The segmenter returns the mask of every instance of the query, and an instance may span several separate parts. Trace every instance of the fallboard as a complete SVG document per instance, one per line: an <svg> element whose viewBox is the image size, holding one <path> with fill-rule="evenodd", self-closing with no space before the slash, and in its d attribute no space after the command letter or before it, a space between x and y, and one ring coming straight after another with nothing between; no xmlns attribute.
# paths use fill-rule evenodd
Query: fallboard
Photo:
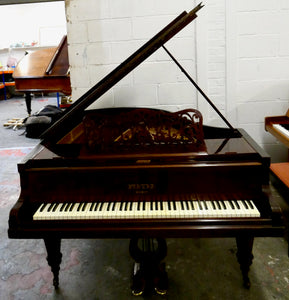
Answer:
<svg viewBox="0 0 289 300"><path fill-rule="evenodd" d="M150 200L153 195L171 195L197 193L201 194L208 193L234 193L252 195L259 194L262 190L262 163L252 162L237 163L231 162L222 163L208 162L206 163L195 163L179 165L153 165L149 164L124 166L120 165L114 166L85 167L35 168L27 169L25 173L22 177L22 193L26 200L31 203L47 201L52 202L107 201L107 199L114 199L127 197L135 201L146 199Z"/></svg>

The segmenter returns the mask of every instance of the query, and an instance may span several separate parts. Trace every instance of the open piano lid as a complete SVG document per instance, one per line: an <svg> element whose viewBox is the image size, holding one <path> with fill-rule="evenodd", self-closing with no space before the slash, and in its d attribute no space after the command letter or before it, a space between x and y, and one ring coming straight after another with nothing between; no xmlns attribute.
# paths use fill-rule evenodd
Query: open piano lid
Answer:
<svg viewBox="0 0 289 300"><path fill-rule="evenodd" d="M56 154L62 156L78 156L79 152L79 144L72 144L65 141L67 136L82 123L86 114L85 109L99 98L158 49L163 47L204 97L215 110L222 118L229 127L229 129L225 129L224 134L222 132L222 138L225 138L225 144L228 145L228 140L232 137L241 137L240 132L232 127L229 123L221 114L210 100L204 93L175 60L164 46L167 41L175 35L193 20L197 17L196 13L204 6L201 3L188 13L185 11L182 13L146 43L123 62L76 101L66 110L64 115L46 131L41 136L41 144ZM185 151L189 155L193 153L204 154L213 154L205 150L206 146L202 145L198 146L194 151ZM245 153L252 150L243 139L242 145ZM200 123L202 126L202 119ZM217 153L222 152L218 150ZM218 142L222 143L222 140Z"/></svg>
<svg viewBox="0 0 289 300"><path fill-rule="evenodd" d="M185 11L182 13L146 43L123 62L76 101L66 110L62 118L55 123L41 135L42 142L40 143L51 150L56 151L55 146L57 142L82 121L84 114L84 110L123 78L164 44L193 20L197 17L196 12L204 6L201 3L188 13Z"/></svg>

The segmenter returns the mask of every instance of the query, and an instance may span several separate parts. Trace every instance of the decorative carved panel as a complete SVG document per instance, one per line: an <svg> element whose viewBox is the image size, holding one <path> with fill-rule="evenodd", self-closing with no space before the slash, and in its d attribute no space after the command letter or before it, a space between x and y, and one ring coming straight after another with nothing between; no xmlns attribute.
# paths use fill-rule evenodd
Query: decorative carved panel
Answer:
<svg viewBox="0 0 289 300"><path fill-rule="evenodd" d="M115 152L128 151L137 152L141 151L156 152L163 151L167 152L174 151L192 151L196 152L205 151L204 138L202 124L202 116L200 112L194 109L188 109L176 112L169 112L160 110L145 108L137 108L133 109L119 109L115 109L102 111L98 113L97 111L88 112L84 118L83 123L85 131L87 145L90 151L97 152Z"/></svg>

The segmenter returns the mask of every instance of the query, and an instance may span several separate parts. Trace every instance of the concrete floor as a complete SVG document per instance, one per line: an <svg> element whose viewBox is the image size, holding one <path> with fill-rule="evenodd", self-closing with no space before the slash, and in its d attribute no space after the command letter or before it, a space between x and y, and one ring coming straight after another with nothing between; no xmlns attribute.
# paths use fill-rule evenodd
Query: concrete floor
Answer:
<svg viewBox="0 0 289 300"><path fill-rule="evenodd" d="M0 131L0 277L0 300L13 299L66 299L70 300L87 299L111 300L132 299L130 288L133 262L128 253L128 240L63 240L62 245L63 258L60 273L60 289L56 292L52 285L52 275L46 261L46 253L43 240L12 240L7 238L8 218L10 209L17 200L20 190L16 164L39 142L21 135L22 130L16 131L5 129L1 124ZM250 271L251 289L247 290L242 287L242 280L236 256L236 247L235 240L230 238L214 239L167 239L168 255L166 259L166 263L169 279L169 288L168 295L164 297L156 295L141 296L140 299L213 299L249 299L254 300L289 299L289 260L287 255L288 249L287 242L282 238L256 238L253 249L254 259ZM2 124L12 117L26 117L26 110L24 100L12 98L6 101L0 101L0 120ZM33 113L47 104L56 104L56 98L39 98L32 101Z"/></svg>

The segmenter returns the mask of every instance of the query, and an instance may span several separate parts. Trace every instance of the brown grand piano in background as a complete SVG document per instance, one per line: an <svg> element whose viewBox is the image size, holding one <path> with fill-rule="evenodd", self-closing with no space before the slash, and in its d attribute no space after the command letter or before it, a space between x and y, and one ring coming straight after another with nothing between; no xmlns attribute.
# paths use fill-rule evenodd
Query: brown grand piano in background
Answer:
<svg viewBox="0 0 289 300"><path fill-rule="evenodd" d="M93 110L85 110L89 106L170 39L196 17L196 12L203 6L199 5L189 13L184 12L99 82L66 110L64 116L43 134L41 143L18 166L21 182L21 195L9 214L9 238L43 239L48 253L47 259L54 275L54 284L57 289L61 257L61 238L130 238L129 250L135 261L135 275L133 279L133 294L142 294L146 287L151 287L160 294L165 294L168 287L167 275L162 261L166 255L166 238L221 237L235 237L238 246L237 256L241 269L245 286L250 287L248 272L253 259L252 250L254 237L283 236L284 228L280 209L271 196L268 185L270 158L243 130L203 126L201 113L193 108L174 113L156 109L142 108L112 108ZM140 239L145 239L145 243L139 243Z"/></svg>
<svg viewBox="0 0 289 300"><path fill-rule="evenodd" d="M289 108L285 115L271 116L265 117L265 130L272 134L278 140L285 146L289 149ZM276 162L271 164L270 169L273 175L272 181L281 194L282 193L285 199L288 199L289 183L289 161L283 162ZM287 223L288 221L288 215L287 217Z"/></svg>
<svg viewBox="0 0 289 300"><path fill-rule="evenodd" d="M275 116L271 116L265 117L265 129L278 139L281 142L286 146L289 147L289 110L288 110L285 115Z"/></svg>
<svg viewBox="0 0 289 300"><path fill-rule="evenodd" d="M69 72L68 47L67 44L67 36L64 36L57 48L56 47L35 51L27 54L20 60L16 67L13 75L15 82L16 91L23 92L25 93L25 98L28 114L31 114L31 93L40 92L48 93L55 92L60 92L66 95L71 95L71 88Z"/></svg>

